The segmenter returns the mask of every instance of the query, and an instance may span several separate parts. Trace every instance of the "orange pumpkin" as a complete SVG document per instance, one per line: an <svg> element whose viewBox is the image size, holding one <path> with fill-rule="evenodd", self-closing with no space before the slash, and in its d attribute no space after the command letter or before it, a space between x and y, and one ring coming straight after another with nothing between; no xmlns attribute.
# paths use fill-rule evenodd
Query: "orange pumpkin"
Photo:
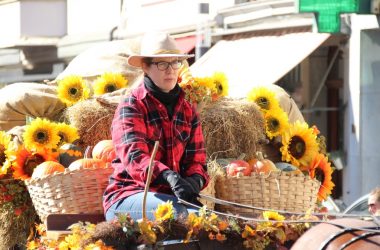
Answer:
<svg viewBox="0 0 380 250"><path fill-rule="evenodd" d="M45 161L37 166L34 170L32 174L31 178L41 178L52 174L56 172L64 172L65 168L64 166L57 162L53 161Z"/></svg>
<svg viewBox="0 0 380 250"><path fill-rule="evenodd" d="M81 158L83 159L79 159L71 163L68 168L72 171L75 170L82 168L106 168L108 165L109 164L103 161L103 160L91 158Z"/></svg>
<svg viewBox="0 0 380 250"><path fill-rule="evenodd" d="M92 151L92 157L95 159L100 159L106 162L110 163L116 158L116 154L112 140L101 140L95 145Z"/></svg>
<svg viewBox="0 0 380 250"><path fill-rule="evenodd" d="M264 158L262 152L257 152L257 157L255 161L253 160L250 161L253 166L253 172L260 173L265 173L265 174L269 173L273 171L279 171L279 170L271 160L267 159Z"/></svg>

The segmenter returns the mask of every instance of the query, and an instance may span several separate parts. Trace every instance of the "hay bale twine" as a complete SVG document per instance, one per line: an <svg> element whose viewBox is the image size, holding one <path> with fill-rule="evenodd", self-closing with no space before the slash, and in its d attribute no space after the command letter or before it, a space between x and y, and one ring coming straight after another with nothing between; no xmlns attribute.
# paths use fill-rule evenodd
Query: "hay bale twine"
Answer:
<svg viewBox="0 0 380 250"><path fill-rule="evenodd" d="M209 103L202 108L200 115L205 141L206 151L207 155L212 159L221 158L238 158L242 153L246 154L245 159L249 159L254 158L259 145L265 140L264 127L264 118L261 112L255 103L246 101L242 99L233 99L223 98L216 102Z"/></svg>

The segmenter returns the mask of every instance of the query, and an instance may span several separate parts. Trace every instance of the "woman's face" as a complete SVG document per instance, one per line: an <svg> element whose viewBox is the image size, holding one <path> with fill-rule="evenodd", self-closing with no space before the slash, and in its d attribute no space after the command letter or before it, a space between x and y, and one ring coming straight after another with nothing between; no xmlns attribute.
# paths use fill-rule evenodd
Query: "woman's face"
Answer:
<svg viewBox="0 0 380 250"><path fill-rule="evenodd" d="M166 57L164 58L153 58L152 64L148 65L144 62L142 66L144 73L148 75L152 79L156 86L162 90L162 91L167 93L175 87L177 83L180 65L181 66L183 62L176 57Z"/></svg>

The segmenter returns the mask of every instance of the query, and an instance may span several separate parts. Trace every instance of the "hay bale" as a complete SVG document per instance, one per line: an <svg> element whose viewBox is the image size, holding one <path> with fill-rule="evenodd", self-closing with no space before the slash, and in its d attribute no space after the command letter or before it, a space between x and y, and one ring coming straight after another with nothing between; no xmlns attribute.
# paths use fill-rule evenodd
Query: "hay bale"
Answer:
<svg viewBox="0 0 380 250"><path fill-rule="evenodd" d="M211 159L222 158L238 158L243 152L246 156L245 159L250 159L254 157L259 145L265 140L264 127L264 119L262 114L256 104L240 99L230 99L224 98L219 101L205 105L201 111L201 121L205 140L206 152Z"/></svg>
<svg viewBox="0 0 380 250"><path fill-rule="evenodd" d="M84 148L86 148L89 146L93 146L101 140L111 139L111 130L110 132L111 125L117 105L115 104L106 103L101 101L103 99L90 99L83 101L79 102L72 106L67 108L65 112L65 117L71 125L77 128L80 138L79 145Z"/></svg>
<svg viewBox="0 0 380 250"><path fill-rule="evenodd" d="M79 102L65 110L64 115L65 119L73 126L77 128L80 139L79 144L82 148L86 148L89 146L93 146L101 140L111 139L111 126L115 111L117 106L124 96L129 94L133 88L124 88L113 92L105 94L99 97Z"/></svg>

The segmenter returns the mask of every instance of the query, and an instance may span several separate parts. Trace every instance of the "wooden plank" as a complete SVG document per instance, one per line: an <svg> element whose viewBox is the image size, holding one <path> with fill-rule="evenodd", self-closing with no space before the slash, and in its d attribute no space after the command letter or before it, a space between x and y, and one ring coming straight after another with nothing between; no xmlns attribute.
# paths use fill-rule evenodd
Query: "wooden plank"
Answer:
<svg viewBox="0 0 380 250"><path fill-rule="evenodd" d="M100 222L105 221L104 215L102 214L49 214L47 217L46 223L47 231L67 231L69 226L73 224L77 223L80 221L85 222L89 222L95 224L99 223Z"/></svg>

